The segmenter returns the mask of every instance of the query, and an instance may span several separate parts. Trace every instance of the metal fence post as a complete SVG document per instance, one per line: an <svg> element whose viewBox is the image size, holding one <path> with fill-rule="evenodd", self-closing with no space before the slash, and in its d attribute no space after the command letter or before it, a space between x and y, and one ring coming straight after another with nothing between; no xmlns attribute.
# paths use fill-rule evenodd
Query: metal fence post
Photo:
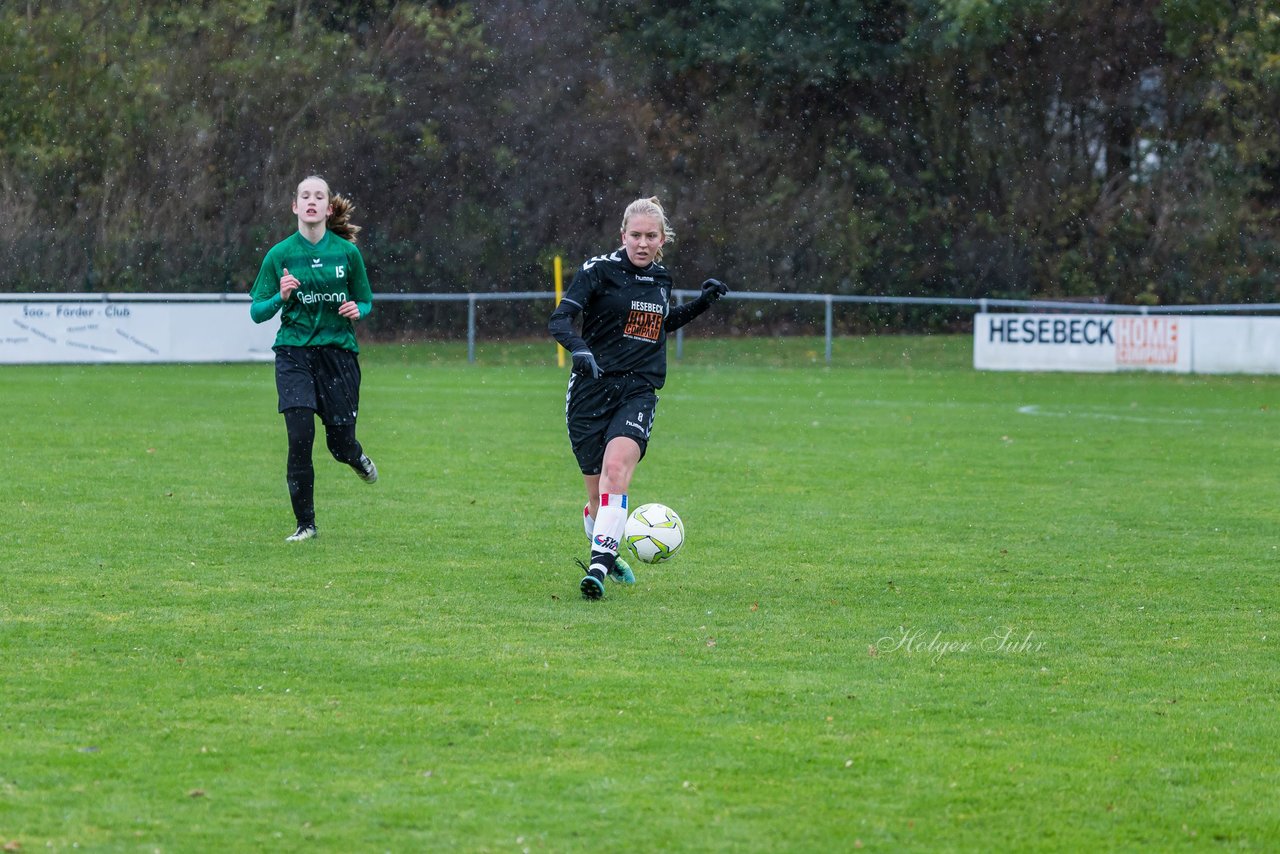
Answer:
<svg viewBox="0 0 1280 854"><path fill-rule="evenodd" d="M833 344L833 300L831 295L827 295L824 301L825 305L825 360L828 365L832 364Z"/></svg>
<svg viewBox="0 0 1280 854"><path fill-rule="evenodd" d="M676 361L682 360L683 352L683 327L676 330ZM675 296L677 306L683 305L683 296L673 292L673 296Z"/></svg>
<svg viewBox="0 0 1280 854"><path fill-rule="evenodd" d="M476 298L474 294L469 294L467 301L467 340L468 364L474 364L475 360L476 316Z"/></svg>

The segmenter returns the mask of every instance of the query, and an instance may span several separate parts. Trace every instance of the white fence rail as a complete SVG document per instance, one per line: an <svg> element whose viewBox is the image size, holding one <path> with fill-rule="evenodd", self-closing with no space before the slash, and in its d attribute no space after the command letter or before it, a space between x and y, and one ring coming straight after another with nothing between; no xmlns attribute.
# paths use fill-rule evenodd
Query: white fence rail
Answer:
<svg viewBox="0 0 1280 854"><path fill-rule="evenodd" d="M825 361L832 362L835 306L844 304L918 306L943 306L972 310L975 314L1001 310L1029 312L1126 313L1142 315L1249 314L1280 313L1280 303L1191 305L1185 306L1138 306L1067 301L818 294L802 293L734 291L725 299L782 303L821 303L824 316ZM20 294L0 294L0 306L14 303L35 306L48 303L91 305L235 303L244 304L250 300L246 294L109 293L87 294L80 293ZM553 291L525 291L521 292L455 293L375 293L375 302L438 302L465 303L467 308L467 359L474 363L477 332L477 311L480 303L519 300L548 301L548 316L555 296ZM693 290L676 290L672 293L678 304L696 297L701 292ZM684 329L675 334L675 358L682 358ZM0 346L0 362L13 360L4 357ZM85 353L85 361L92 361L92 353ZM251 325L245 308L244 323ZM0 344L4 333L0 329Z"/></svg>

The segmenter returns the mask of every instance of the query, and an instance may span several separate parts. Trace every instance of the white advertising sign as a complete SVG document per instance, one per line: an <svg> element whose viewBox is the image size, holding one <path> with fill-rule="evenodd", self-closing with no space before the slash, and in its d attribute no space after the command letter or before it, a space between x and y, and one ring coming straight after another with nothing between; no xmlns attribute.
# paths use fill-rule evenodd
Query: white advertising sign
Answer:
<svg viewBox="0 0 1280 854"><path fill-rule="evenodd" d="M251 322L248 301L182 302L33 301L0 303L0 363L94 363L266 361L273 359L271 348L279 325L278 317L262 325Z"/></svg>
<svg viewBox="0 0 1280 854"><path fill-rule="evenodd" d="M1244 317L1216 316L1212 317L1197 317L1193 342L1193 371L1200 373L1227 373L1280 374L1280 317Z"/></svg>
<svg viewBox="0 0 1280 854"><path fill-rule="evenodd" d="M1280 317L1216 317L1177 315L1049 314L1000 314L978 313L974 323L974 367L983 370L1110 372L1134 370L1188 373L1280 373Z"/></svg>

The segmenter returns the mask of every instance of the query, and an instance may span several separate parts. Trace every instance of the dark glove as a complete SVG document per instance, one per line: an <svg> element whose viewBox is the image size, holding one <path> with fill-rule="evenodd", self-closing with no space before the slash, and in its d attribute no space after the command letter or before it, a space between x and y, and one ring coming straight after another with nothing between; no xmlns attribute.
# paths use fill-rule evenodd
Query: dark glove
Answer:
<svg viewBox="0 0 1280 854"><path fill-rule="evenodd" d="M710 303L713 303L728 293L729 289L725 284L714 278L708 278L702 284L702 299Z"/></svg>
<svg viewBox="0 0 1280 854"><path fill-rule="evenodd" d="M583 350L572 353L572 368L573 372L583 376L589 376L594 379L598 379L602 376L602 372L593 354L588 350Z"/></svg>

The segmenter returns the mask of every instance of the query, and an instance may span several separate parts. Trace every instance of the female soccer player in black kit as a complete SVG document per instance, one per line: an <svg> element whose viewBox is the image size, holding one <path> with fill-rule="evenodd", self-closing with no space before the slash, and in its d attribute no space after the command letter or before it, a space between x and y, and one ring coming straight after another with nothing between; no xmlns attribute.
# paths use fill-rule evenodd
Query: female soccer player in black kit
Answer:
<svg viewBox="0 0 1280 854"><path fill-rule="evenodd" d="M693 320L729 291L717 279L705 279L698 299L673 308L670 304L672 277L660 263L663 245L675 237L657 197L633 201L624 212L621 232L624 246L607 255L594 257L583 264L548 322L551 335L573 355L566 402L566 418L571 445L584 479L587 498L583 521L591 541L590 562L579 589L589 601L603 597L605 577L632 584L635 576L617 553L627 515L627 491L636 467L645 454L658 399L656 391L664 385L666 373L666 335ZM582 314L582 335L575 333L574 320Z"/></svg>

